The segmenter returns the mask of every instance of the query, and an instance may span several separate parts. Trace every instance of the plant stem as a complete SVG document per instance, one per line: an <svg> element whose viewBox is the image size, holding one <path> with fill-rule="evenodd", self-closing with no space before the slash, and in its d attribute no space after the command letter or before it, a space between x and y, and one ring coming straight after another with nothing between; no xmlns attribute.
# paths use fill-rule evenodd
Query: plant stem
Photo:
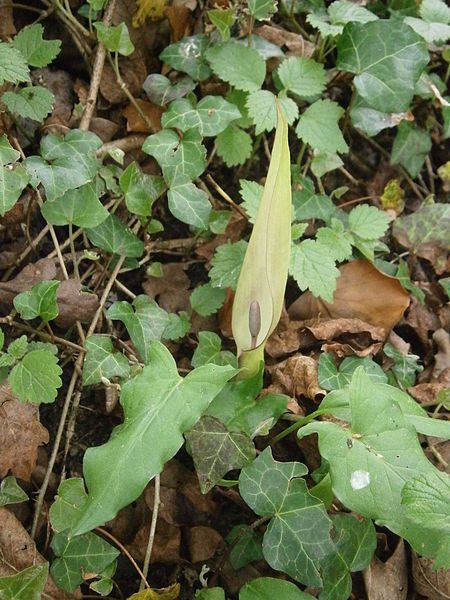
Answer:
<svg viewBox="0 0 450 600"><path fill-rule="evenodd" d="M154 542L155 535L160 501L160 475L156 474L154 481L154 499L152 517L147 547L144 561L143 568L144 579L146 580L148 573L151 555ZM139 591L142 591L146 586L149 587L147 583L142 580L140 586Z"/></svg>
<svg viewBox="0 0 450 600"><path fill-rule="evenodd" d="M329 409L319 409L308 415L304 417L300 417L297 421L274 437L270 440L269 445L271 446L277 443L282 439L287 436L291 433L294 432L315 419L317 417L321 415L329 412Z"/></svg>

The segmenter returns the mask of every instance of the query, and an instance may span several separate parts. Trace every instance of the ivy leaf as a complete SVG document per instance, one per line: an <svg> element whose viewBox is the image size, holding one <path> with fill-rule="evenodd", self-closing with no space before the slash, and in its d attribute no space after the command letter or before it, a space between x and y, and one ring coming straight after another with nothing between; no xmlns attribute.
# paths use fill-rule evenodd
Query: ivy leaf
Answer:
<svg viewBox="0 0 450 600"><path fill-rule="evenodd" d="M155 201L163 192L165 187L163 179L157 176L152 176L142 172L134 161L124 170L119 179L120 188L124 192L126 205L129 211L139 216L146 217L150 216L152 212L152 206Z"/></svg>
<svg viewBox="0 0 450 600"><path fill-rule="evenodd" d="M92 385L101 382L103 378L110 379L113 377L128 377L130 370L128 359L121 352L114 352L112 342L110 337L106 335L92 335L85 341L86 353L83 368L83 385Z"/></svg>
<svg viewBox="0 0 450 600"><path fill-rule="evenodd" d="M237 368L237 360L235 356L232 352L221 350L221 341L218 335L212 332L206 331L199 331L199 342L197 347L194 352L192 359L192 367L198 367L210 363L218 365L230 365Z"/></svg>
<svg viewBox="0 0 450 600"><path fill-rule="evenodd" d="M293 245L291 255L290 273L294 278L301 291L309 289L315 297L320 297L328 302L332 302L333 298L333 294L336 288L336 281L340 274L335 265L335 261L332 255L326 246L317 241L311 240L305 240L297 244Z"/></svg>
<svg viewBox="0 0 450 600"><path fill-rule="evenodd" d="M202 316L208 316L215 313L224 304L226 293L224 289L213 287L209 284L205 284L195 288L190 297L190 302L193 309Z"/></svg>
<svg viewBox="0 0 450 600"><path fill-rule="evenodd" d="M217 9L208 10L208 17L210 20L220 33L222 41L228 41L230 38L230 29L234 23L236 19L235 13L232 8L226 9L221 9L219 8Z"/></svg>
<svg viewBox="0 0 450 600"><path fill-rule="evenodd" d="M272 600L275 598L286 600L313 600L313 596L302 591L292 583L281 579L266 577L261 577L252 580L244 585L240 591L239 600Z"/></svg>
<svg viewBox="0 0 450 600"><path fill-rule="evenodd" d="M44 27L40 24L35 24L23 28L14 38L13 43L14 47L21 53L28 65L41 68L46 66L53 61L60 52L61 40L43 40Z"/></svg>
<svg viewBox="0 0 450 600"><path fill-rule="evenodd" d="M319 357L318 377L319 385L327 390L336 390L345 388L350 383L353 373L360 365L375 383L387 383L388 379L382 368L369 357L346 357L340 364L338 369L331 355L324 352Z"/></svg>
<svg viewBox="0 0 450 600"><path fill-rule="evenodd" d="M206 192L198 188L195 184L191 182L189 177L184 175L178 175L172 182L168 194L168 204L170 212L179 220L200 229L207 229L211 210L211 205Z"/></svg>
<svg viewBox="0 0 450 600"><path fill-rule="evenodd" d="M15 296L13 301L15 309L18 311L22 319L29 320L39 317L46 322L55 319L59 313L56 296L60 281L54 280L43 281L35 285L29 290L21 293Z"/></svg>
<svg viewBox="0 0 450 600"><path fill-rule="evenodd" d="M172 101L185 96L195 89L196 85L194 81L188 77L182 77L173 82L163 75L156 73L148 76L142 86L146 94L150 101L161 106L165 105Z"/></svg>
<svg viewBox="0 0 450 600"><path fill-rule="evenodd" d="M118 53L125 56L129 56L135 49L133 44L131 41L127 25L123 22L116 26L108 26L100 21L94 22L94 27L96 28L99 41L101 41L109 51Z"/></svg>
<svg viewBox="0 0 450 600"><path fill-rule="evenodd" d="M61 226L71 223L79 227L88 228L94 228L101 224L107 218L109 214L107 210L102 204L99 199L94 186L92 183L88 183L78 188L65 192L62 196L52 201L46 201L42 206L41 211L45 219L51 224Z"/></svg>
<svg viewBox="0 0 450 600"><path fill-rule="evenodd" d="M266 68L265 61L255 49L245 46L234 41L229 41L210 47L206 52L206 57L209 62L214 73L224 81L229 83L236 88L242 90L251 92L259 89L263 83L266 73Z"/></svg>
<svg viewBox="0 0 450 600"><path fill-rule="evenodd" d="M16 600L20 598L25 598L28 600L41 600L48 575L48 562L30 567L13 575L0 577L0 595L3 600Z"/></svg>
<svg viewBox="0 0 450 600"><path fill-rule="evenodd" d="M120 552L101 537L91 532L69 539L67 532L63 531L55 535L52 540L51 547L57 557L53 562L50 569L52 577L59 587L68 592L73 592L77 586L85 581L85 575L89 574L89 578L93 578L101 574L103 570L116 560Z"/></svg>
<svg viewBox="0 0 450 600"><path fill-rule="evenodd" d="M0 136L0 216L2 216L15 205L23 190L29 182L29 176L21 165L15 164L20 155L17 151L12 148L7 139L6 135Z"/></svg>
<svg viewBox="0 0 450 600"><path fill-rule="evenodd" d="M391 158L391 162L402 165L413 178L417 177L420 173L426 158L431 149L432 145L430 136L426 131L416 127L410 123L403 122L399 125L392 149Z"/></svg>
<svg viewBox="0 0 450 600"><path fill-rule="evenodd" d="M232 546L229 555L230 562L233 568L237 570L256 560L261 560L264 558L262 554L262 534L253 530L252 528L246 525L236 525L229 533L226 538L226 542Z"/></svg>
<svg viewBox="0 0 450 600"><path fill-rule="evenodd" d="M148 137L142 147L143 151L152 156L156 159L162 169L164 175L170 183L183 174L191 180L196 179L204 170L206 166L206 149L201 143L202 137L198 130L194 129L186 132L181 140L175 131L169 130L163 130Z"/></svg>
<svg viewBox="0 0 450 600"><path fill-rule="evenodd" d="M390 218L388 214L374 207L364 204L362 204L354 208L349 214L349 228L352 233L363 239L370 240L376 240L385 234L390 222Z"/></svg>
<svg viewBox="0 0 450 600"><path fill-rule="evenodd" d="M320 563L334 548L330 535L331 522L321 501L309 493L303 476L308 472L305 465L293 462L283 463L274 460L270 448L266 448L251 464L242 470L239 479L239 490L244 501L260 516L272 517L264 535L263 546L263 553L266 560L273 569L284 571L294 579L309 586L322 586Z"/></svg>
<svg viewBox="0 0 450 600"><path fill-rule="evenodd" d="M450 26L442 23L432 23L424 21L424 20L412 17L406 17L403 21L407 24L420 36L429 44L444 44L450 37Z"/></svg>
<svg viewBox="0 0 450 600"><path fill-rule="evenodd" d="M263 193L264 187L256 182L242 179L240 181L240 190L239 192L243 201L242 205L246 212L249 218L249 221L254 224Z"/></svg>
<svg viewBox="0 0 450 600"><path fill-rule="evenodd" d="M245 240L241 240L235 243L228 242L219 246L216 250L211 262L211 269L209 273L210 280L213 287L225 288L229 287L235 290L248 244Z"/></svg>
<svg viewBox="0 0 450 600"><path fill-rule="evenodd" d="M322 64L318 63L312 59L300 57L291 57L282 62L277 72L281 82L286 90L291 92L302 98L309 98L321 94L326 84L326 72Z"/></svg>
<svg viewBox="0 0 450 600"><path fill-rule="evenodd" d="M317 28L323 37L340 35L343 31L344 25L351 22L366 23L372 21L377 20L377 16L362 6L353 3L346 0L337 0L328 6L328 14L320 14L312 13L307 16L307 20L313 27Z"/></svg>
<svg viewBox="0 0 450 600"><path fill-rule="evenodd" d="M442 0L423 0L420 5L419 9L419 13L422 18L426 21L431 23L436 22L446 24L450 24L450 7Z"/></svg>
<svg viewBox="0 0 450 600"><path fill-rule="evenodd" d="M247 9L249 13L254 19L259 20L265 20L270 18L276 11L277 5L276 0L248 0L247 5Z"/></svg>
<svg viewBox="0 0 450 600"><path fill-rule="evenodd" d="M27 63L21 53L11 45L0 41L0 85L2 85L5 81L13 83L26 82L30 81L29 71Z"/></svg>
<svg viewBox="0 0 450 600"><path fill-rule="evenodd" d="M20 503L28 500L28 497L24 490L19 486L14 476L7 476L1 481L0 486L0 507L7 506L5 505ZM1 589L1 583L0 585L0 591Z"/></svg>
<svg viewBox="0 0 450 600"><path fill-rule="evenodd" d="M113 434L107 443L95 448L88 449L84 457L83 470L88 489L88 499L72 531L72 535L79 535L114 517L120 509L134 501L142 492L150 480L163 469L165 462L174 456L183 443L182 434L192 427L224 385L237 372L231 366L206 365L193 370L183 379L178 375L177 366L169 351L160 343L154 342L148 352L149 364L142 372L123 386L120 400L124 411L125 421Z"/></svg>
<svg viewBox="0 0 450 600"><path fill-rule="evenodd" d="M2 99L8 110L12 113L17 114L24 118L28 118L39 122L43 121L48 114L52 111L54 100L53 94L45 88L40 86L28 86L16 92L9 91L3 94Z"/></svg>
<svg viewBox="0 0 450 600"><path fill-rule="evenodd" d="M312 181L307 178L302 178L298 185L293 189L293 203L295 214L295 220L304 221L310 219L319 219L327 223L331 223L331 219L338 216L338 210L329 197L325 195L316 194Z"/></svg>
<svg viewBox="0 0 450 600"><path fill-rule="evenodd" d="M109 214L108 217L95 227L90 229L85 229L85 232L90 242L95 246L107 252L121 256L132 257L141 257L144 250L144 243L114 214Z"/></svg>
<svg viewBox="0 0 450 600"><path fill-rule="evenodd" d="M84 486L82 477L74 477L62 481L59 486L57 494L54 501L49 510L49 515L51 524L54 531L60 532L71 528L78 518L80 511L87 499L87 495Z"/></svg>
<svg viewBox="0 0 450 600"><path fill-rule="evenodd" d="M394 364L391 368L391 372L402 389L406 389L413 386L416 380L416 374L423 370L423 366L418 364L419 356L414 355L404 354L388 343L386 343L383 349L384 354L393 360Z"/></svg>
<svg viewBox="0 0 450 600"><path fill-rule="evenodd" d="M341 70L348 71L356 74L354 84L358 92L366 101L370 107L383 112L398 112L407 110L414 94L414 88L429 60L429 56L424 40L407 25L398 20L379 20L363 24L351 23L345 26L343 33L337 44L338 50L337 67Z"/></svg>
<svg viewBox="0 0 450 600"><path fill-rule="evenodd" d="M237 166L244 164L251 155L253 146L253 140L249 134L233 124L231 124L216 137L216 144L217 154L225 163L229 167Z"/></svg>
<svg viewBox="0 0 450 600"><path fill-rule="evenodd" d="M184 38L180 41L174 44L167 46L160 55L161 60L165 62L172 68L186 73L193 79L197 81L202 81L210 77L211 71L204 57L205 51L209 44L209 36L200 34Z"/></svg>
<svg viewBox="0 0 450 600"><path fill-rule="evenodd" d="M158 306L156 302L145 295L139 295L133 301L132 305L125 301L118 301L113 303L106 313L108 318L112 320L119 320L124 323L130 336L131 340L146 364L149 362L151 349L150 342L161 339L168 324L168 313Z"/></svg>
<svg viewBox="0 0 450 600"><path fill-rule="evenodd" d="M255 126L255 134L257 135L263 131L270 131L276 127L277 121L277 109L276 96L271 92L267 90L257 90L249 95L246 105L248 110L248 114L252 119ZM298 115L298 107L293 100L285 96L280 96L278 100L282 111L288 124L292 124Z"/></svg>
<svg viewBox="0 0 450 600"><path fill-rule="evenodd" d="M210 416L204 416L185 434L194 462L202 493L206 494L219 482L226 473L233 469L240 469L254 459L256 454L254 444L245 433L228 431L227 427L219 420Z"/></svg>
<svg viewBox="0 0 450 600"><path fill-rule="evenodd" d="M22 402L29 402L33 404L50 403L56 399L57 393L57 389L63 384L60 377L62 370L58 364L57 357L49 351L45 350L35 350L26 354L21 361L12 370L8 377L13 392Z"/></svg>
<svg viewBox="0 0 450 600"><path fill-rule="evenodd" d="M198 128L203 137L207 137L216 136L225 129L232 121L241 118L241 113L237 107L220 96L207 96L202 98L195 108L194 108L189 100L184 98L173 101L166 112L162 115L162 123L165 128L169 127L178 129L184 132L193 128Z"/></svg>
<svg viewBox="0 0 450 600"><path fill-rule="evenodd" d="M348 147L338 126L338 122L345 111L335 102L328 100L319 100L307 108L301 116L296 129L296 134L301 140L310 145L313 149L323 153L348 152Z"/></svg>

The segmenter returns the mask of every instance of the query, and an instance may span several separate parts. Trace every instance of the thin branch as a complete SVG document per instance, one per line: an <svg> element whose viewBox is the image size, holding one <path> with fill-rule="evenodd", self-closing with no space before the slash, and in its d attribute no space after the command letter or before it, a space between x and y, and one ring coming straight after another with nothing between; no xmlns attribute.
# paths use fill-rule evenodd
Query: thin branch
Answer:
<svg viewBox="0 0 450 600"><path fill-rule="evenodd" d="M154 542L157 522L159 508L160 502L160 475L156 474L154 481L154 499L152 517L147 547L144 561L143 568L144 580L141 581L141 583L139 591L142 591L146 587L144 582L147 578L149 567L152 550Z"/></svg>

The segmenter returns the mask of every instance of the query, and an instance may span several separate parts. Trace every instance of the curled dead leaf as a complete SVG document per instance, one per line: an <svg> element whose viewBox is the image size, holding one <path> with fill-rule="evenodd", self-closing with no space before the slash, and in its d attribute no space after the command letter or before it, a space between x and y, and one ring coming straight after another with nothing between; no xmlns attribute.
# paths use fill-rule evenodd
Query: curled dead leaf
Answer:
<svg viewBox="0 0 450 600"><path fill-rule="evenodd" d="M59 327L68 328L72 326L77 320L81 322L90 322L94 316L99 306L99 300L96 294L85 292L81 290L81 285L79 281L73 279L69 279L60 283L57 292L57 300L59 312L55 322Z"/></svg>
<svg viewBox="0 0 450 600"><path fill-rule="evenodd" d="M413 550L412 555L412 572L414 581L415 591L430 600L442 600L450 597L450 570L440 569L436 571L433 567L433 561L419 556Z"/></svg>
<svg viewBox="0 0 450 600"><path fill-rule="evenodd" d="M370 564L364 572L363 575L368 600L406 600L408 588L408 579L406 557L404 541L400 539L394 552L386 562L381 561L378 557L374 556Z"/></svg>
<svg viewBox="0 0 450 600"><path fill-rule="evenodd" d="M439 351L435 355L435 364L433 370L433 378L439 378L440 376L445 370L450 368L450 333L441 328L434 332L433 339Z"/></svg>
<svg viewBox="0 0 450 600"><path fill-rule="evenodd" d="M273 382L270 392L284 393L292 397L304 396L314 401L317 395L324 395L325 391L320 386L318 382L318 368L317 363L312 357L302 356L292 356L284 361L268 369L272 376Z"/></svg>
<svg viewBox="0 0 450 600"><path fill-rule="evenodd" d="M315 50L315 45L312 43L304 39L300 34L288 31L277 25L271 24L265 24L256 28L254 32L280 48L284 46L289 50L289 54L296 56L301 56L309 59L313 54Z"/></svg>

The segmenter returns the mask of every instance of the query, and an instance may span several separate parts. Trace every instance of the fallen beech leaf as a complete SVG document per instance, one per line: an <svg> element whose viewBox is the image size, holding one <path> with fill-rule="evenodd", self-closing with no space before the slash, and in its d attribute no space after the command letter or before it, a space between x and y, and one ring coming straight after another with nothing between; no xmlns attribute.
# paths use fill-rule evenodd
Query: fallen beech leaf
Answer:
<svg viewBox="0 0 450 600"><path fill-rule="evenodd" d="M190 294L188 290L191 282L185 272L187 266L183 263L166 263L162 265L162 277L149 276L143 283L142 286L145 292L149 297L158 301L158 304L168 312L177 312L183 310L190 310L189 300Z"/></svg>
<svg viewBox="0 0 450 600"><path fill-rule="evenodd" d="M135 133L151 133L159 131L161 128L161 116L164 111L163 108L152 103L141 99L136 99L136 102L151 124L151 127L149 127L137 109L132 103L128 105L123 112L123 114L127 120L127 131Z"/></svg>
<svg viewBox="0 0 450 600"><path fill-rule="evenodd" d="M318 316L322 318L357 318L376 327L384 328L384 337L386 338L392 328L401 318L409 303L409 296L396 278L390 277L379 271L367 260L357 259L340 267L341 276L337 280L337 285L332 304L314 297L310 292L303 293L299 299L292 304L288 311L291 318L299 320L313 318Z"/></svg>
<svg viewBox="0 0 450 600"><path fill-rule="evenodd" d="M437 379L442 374L445 369L450 368L450 333L441 328L434 332L432 337L439 351L435 355L435 364L432 375Z"/></svg>
<svg viewBox="0 0 450 600"><path fill-rule="evenodd" d="M271 24L264 24L255 29L255 33L260 36L280 47L286 46L290 52L291 55L308 58L312 56L315 50L315 45L312 43L306 40L299 34L285 30L279 26Z"/></svg>
<svg viewBox="0 0 450 600"><path fill-rule="evenodd" d="M313 358L305 356L294 356L268 369L272 375L273 383L271 391L278 393L285 393L292 397L298 397L302 395L309 399L314 400L317 395L324 395L326 392L320 386L318 382L318 367L317 363Z"/></svg>
<svg viewBox="0 0 450 600"><path fill-rule="evenodd" d="M165 15L168 19L171 31L171 41L174 43L191 34L193 26L192 11L185 5L173 5L165 8Z"/></svg>
<svg viewBox="0 0 450 600"><path fill-rule="evenodd" d="M400 539L394 552L390 558L384 563L375 556L363 574L368 600L404 600L407 598L408 584L408 579L404 541Z"/></svg>
<svg viewBox="0 0 450 600"><path fill-rule="evenodd" d="M162 519L158 519L151 559L151 562L172 563L177 563L180 559L181 533L180 528L166 522ZM134 558L139 562L144 561L150 530L150 523L149 521L139 529L133 540L127 547Z"/></svg>
<svg viewBox="0 0 450 600"><path fill-rule="evenodd" d="M0 477L4 477L9 471L18 478L28 481L36 464L38 447L49 442L48 430L38 421L39 411L38 406L28 403L19 402L13 395L8 383L3 382L0 386L0 438L2 446L0 456Z"/></svg>
<svg viewBox="0 0 450 600"><path fill-rule="evenodd" d="M42 131L46 133L53 133L63 135L67 133L70 128L70 123L73 105L73 81L67 71L61 70L56 70L46 67L33 70L32 75L32 81L37 85L41 85L53 93L54 97L53 109L51 114L46 118L42 127Z"/></svg>
<svg viewBox="0 0 450 600"><path fill-rule="evenodd" d="M414 585L416 593L426 597L429 600L442 600L450 597L450 570L440 569L436 571L433 567L433 561L419 556L413 551L412 554L412 572L414 581Z"/></svg>
<svg viewBox="0 0 450 600"><path fill-rule="evenodd" d="M216 553L223 541L222 536L215 530L209 527L201 526L197 526L189 529L187 536L190 557L192 563L204 562L212 558Z"/></svg>
<svg viewBox="0 0 450 600"><path fill-rule="evenodd" d="M55 261L51 259L44 258L37 261L36 263L27 265L15 278L7 282L0 282L0 313L8 314L12 306L13 298L18 294L29 289L39 282L46 280L57 279L57 271Z"/></svg>
<svg viewBox="0 0 450 600"><path fill-rule="evenodd" d="M143 83L147 75L147 68L144 59L140 50L136 50L131 56L120 58L120 69L121 75L132 95L136 97L141 93ZM105 62L100 85L100 90L103 97L112 104L119 104L128 100L126 95L117 82L116 76L113 70L109 64Z"/></svg>
<svg viewBox="0 0 450 600"><path fill-rule="evenodd" d="M430 333L440 329L441 325L439 319L436 314L429 309L426 305L421 304L416 298L412 297L411 300L411 304L406 314L401 321L399 325L407 325L413 329L414 333L419 339L426 351L430 345Z"/></svg>
<svg viewBox="0 0 450 600"><path fill-rule="evenodd" d="M181 589L180 584L176 583L166 588L156 589L148 588L129 597L128 600L177 600L179 597Z"/></svg>
<svg viewBox="0 0 450 600"><path fill-rule="evenodd" d="M57 300L59 313L55 320L56 325L63 328L70 328L77 320L83 322L90 322L98 309L99 304L99 300L96 294L81 291L81 285L79 281L73 279L69 279L60 283L57 292Z"/></svg>

